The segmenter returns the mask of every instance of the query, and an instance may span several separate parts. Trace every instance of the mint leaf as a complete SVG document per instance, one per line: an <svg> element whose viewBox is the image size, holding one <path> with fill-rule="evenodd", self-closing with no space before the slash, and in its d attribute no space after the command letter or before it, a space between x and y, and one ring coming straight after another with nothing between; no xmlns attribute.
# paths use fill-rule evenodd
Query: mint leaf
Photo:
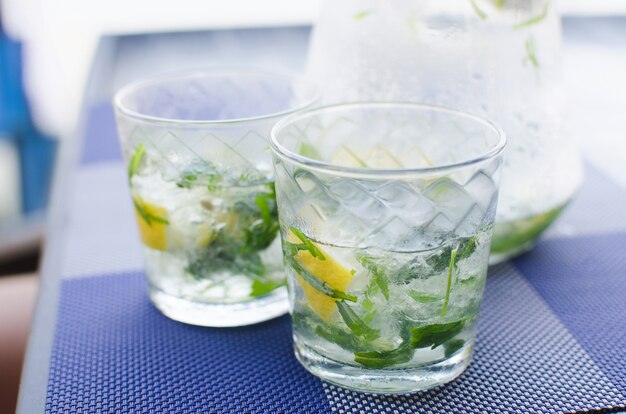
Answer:
<svg viewBox="0 0 626 414"><path fill-rule="evenodd" d="M369 11L365 10L367 11L362 11L358 12L354 15L354 19L357 21L359 21L363 19L372 13L373 12Z"/></svg>
<svg viewBox="0 0 626 414"><path fill-rule="evenodd" d="M529 37L525 42L526 55L525 62L527 61L530 62L535 69L539 69L539 61L536 54L536 50L533 37Z"/></svg>
<svg viewBox="0 0 626 414"><path fill-rule="evenodd" d="M478 7L474 0L469 0L469 2L472 8L479 18L483 20L486 20L488 16L482 9Z"/></svg>
<svg viewBox="0 0 626 414"><path fill-rule="evenodd" d="M411 348L408 343L403 343L398 347L389 351L377 351L355 352L354 355L355 356L354 361L368 368L380 369L410 361L412 358L415 350Z"/></svg>
<svg viewBox="0 0 626 414"><path fill-rule="evenodd" d="M433 349L443 344L446 357L451 355L460 349L464 344L463 340L451 339L463 330L465 326L466 320L453 322L444 324L436 324L428 325L418 328L413 328L409 327L406 329L407 335L402 334L404 341L395 349L388 351L375 351L355 352L355 362L370 368L384 368L404 363L411 360L416 349L430 347Z"/></svg>
<svg viewBox="0 0 626 414"><path fill-rule="evenodd" d="M265 296L272 292L280 287L284 286L285 284L284 282L280 283L255 279L252 285L252 291L250 296L255 297L260 297Z"/></svg>
<svg viewBox="0 0 626 414"><path fill-rule="evenodd" d="M463 347L465 343L465 341L461 339L453 339L448 341L443 344L444 348L444 354L445 358L447 358L451 356Z"/></svg>
<svg viewBox="0 0 626 414"><path fill-rule="evenodd" d="M320 260L325 260L325 256L321 252L315 245L314 243L309 240L307 236L305 236L303 232L298 229L294 227L290 227L291 232L303 243L297 244L287 242L288 245L292 245L288 249L288 256L294 256L299 251L304 250L308 251L314 257Z"/></svg>
<svg viewBox="0 0 626 414"><path fill-rule="evenodd" d="M303 306L292 314L292 322L295 330L302 332L313 332L321 338L335 344L348 351L353 352L364 348L366 344L362 338L352 334L352 333L336 324L330 324L325 322L306 305L301 305Z"/></svg>
<svg viewBox="0 0 626 414"><path fill-rule="evenodd" d="M167 225L169 225L169 221L166 219L152 214L147 211L143 205L137 199L133 197L133 204L135 209L142 219L150 226L152 226L152 223L155 222Z"/></svg>
<svg viewBox="0 0 626 414"><path fill-rule="evenodd" d="M466 259L470 257L475 251L477 246L477 239L475 235L471 237L463 240L459 244L457 251L457 256L458 260Z"/></svg>
<svg viewBox="0 0 626 414"><path fill-rule="evenodd" d="M299 148L298 153L303 156L314 159L321 160L322 158L321 156L315 147L309 143L308 143L302 142L304 143L301 143Z"/></svg>
<svg viewBox="0 0 626 414"><path fill-rule="evenodd" d="M204 249L200 257L192 262L187 266L186 270L195 280L210 279L217 272L227 271L242 274L255 280L264 278L266 273L266 269L258 253L254 252L241 252L239 242L220 232L210 246Z"/></svg>
<svg viewBox="0 0 626 414"><path fill-rule="evenodd" d="M183 188L190 188L198 186L205 186L211 191L220 187L217 185L223 181L223 177L217 170L216 166L208 162L205 161L201 162L196 162L190 165L183 170L177 184L178 187Z"/></svg>
<svg viewBox="0 0 626 414"><path fill-rule="evenodd" d="M379 265L374 257L366 255L361 253L357 253L356 258L363 267L369 271L371 276L370 283L375 283L380 289L384 296L386 300L389 300L389 293L388 278L384 269ZM373 290L368 286L368 292Z"/></svg>
<svg viewBox="0 0 626 414"><path fill-rule="evenodd" d="M128 171L128 177L129 183L134 175L136 174L140 167L144 157L145 153L145 148L143 144L139 144L136 149L133 155L129 164Z"/></svg>
<svg viewBox="0 0 626 414"><path fill-rule="evenodd" d="M372 311L373 309L374 304L369 297L365 297L361 302L361 305L364 310L368 312Z"/></svg>
<svg viewBox="0 0 626 414"><path fill-rule="evenodd" d="M341 300L336 302L337 307L340 314L345 323L350 329L355 334L362 337L367 340L370 341L377 339L380 335L378 331L369 327L354 311L351 307Z"/></svg>
<svg viewBox="0 0 626 414"><path fill-rule="evenodd" d="M451 339L459 333L460 333L465 326L466 320L460 320L458 321L442 324L432 324L417 328L409 328L410 334L411 334L410 343L413 348L421 348L430 347L433 349Z"/></svg>
<svg viewBox="0 0 626 414"><path fill-rule="evenodd" d="M447 280L447 285L446 290L441 316L445 316L447 309L451 288L452 275L455 267L455 263L457 254L457 249L453 249L451 255L448 271Z"/></svg>
<svg viewBox="0 0 626 414"><path fill-rule="evenodd" d="M272 214L268 205L267 195L263 194L259 194L256 198L256 203L260 211L262 220L265 225L270 225L272 221Z"/></svg>
<svg viewBox="0 0 626 414"><path fill-rule="evenodd" d="M455 247L452 243L444 247L440 253L430 256L426 259L426 263L432 268L435 273L441 272L448 268L451 260L452 251L456 249L459 260L468 258L475 252L477 245L477 240L476 236L472 236L472 237L460 239L457 245Z"/></svg>
<svg viewBox="0 0 626 414"><path fill-rule="evenodd" d="M275 196L274 183L268 184L270 191L257 193L254 204L252 204L248 201L242 201L235 203L234 210L243 229L243 245L240 250L242 252L249 252L263 250L270 246L276 237L280 228L278 220L278 211Z"/></svg>
<svg viewBox="0 0 626 414"><path fill-rule="evenodd" d="M420 292L412 290L407 292L407 295L417 302L421 303L425 303L434 302L441 300L442 298L438 296L432 295L422 292Z"/></svg>
<svg viewBox="0 0 626 414"><path fill-rule="evenodd" d="M547 0L545 6L543 10L539 15L532 17L529 19L523 22L517 24L513 26L513 29L516 30L538 24L544 20L547 16L549 9L550 0Z"/></svg>
<svg viewBox="0 0 626 414"><path fill-rule="evenodd" d="M292 257L286 257L286 261L292 268L296 272L312 287L327 296L334 298L347 300L353 302L357 302L357 297L338 290L334 288L304 268Z"/></svg>

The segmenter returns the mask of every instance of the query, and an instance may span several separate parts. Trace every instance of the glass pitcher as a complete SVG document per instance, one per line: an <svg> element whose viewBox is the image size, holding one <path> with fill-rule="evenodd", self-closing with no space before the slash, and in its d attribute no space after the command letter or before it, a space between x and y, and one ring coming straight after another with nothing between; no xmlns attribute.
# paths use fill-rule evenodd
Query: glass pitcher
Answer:
<svg viewBox="0 0 626 414"><path fill-rule="evenodd" d="M326 0L312 36L307 71L309 76L324 87L324 102L329 103L370 100L402 100L449 106L492 119L503 128L509 141L502 177L502 184L492 246L492 262L498 262L531 248L535 240L559 215L575 193L583 174L577 144L563 133L562 122L561 42L560 17L554 0L396 0L389 2L374 0L344 0L340 2Z"/></svg>

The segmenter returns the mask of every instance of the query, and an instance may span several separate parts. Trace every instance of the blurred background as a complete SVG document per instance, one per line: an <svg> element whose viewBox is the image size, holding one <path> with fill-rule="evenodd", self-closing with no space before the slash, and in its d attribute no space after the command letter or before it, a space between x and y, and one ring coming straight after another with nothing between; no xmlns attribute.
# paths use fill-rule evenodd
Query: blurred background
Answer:
<svg viewBox="0 0 626 414"><path fill-rule="evenodd" d="M285 0L231 0L227 2L212 0L107 0L0 0L0 368L4 374L0 382L0 413L13 411L23 350L36 293L40 251L46 232L47 210L59 167L67 160L60 156L62 146L75 146L73 138L85 116L113 117L109 102L114 91L127 82L149 75L185 68L232 65L248 65L285 72L300 72L304 70L310 32L322 0L293 1ZM612 107L625 102L610 99L584 79L594 76L609 89L616 87L626 90L622 66L610 68L602 66L604 56L618 46L623 53L626 47L626 2L622 0L560 0L564 22L564 48L581 47L589 59L584 67L565 59L568 86L577 85L571 93L584 94L589 105ZM118 159L119 153L96 145L92 148L72 149L68 153L80 154L68 159ZM593 145L585 153L587 157L626 157L605 146ZM114 130L86 132L97 135L116 134ZM593 134L593 119L585 124Z"/></svg>

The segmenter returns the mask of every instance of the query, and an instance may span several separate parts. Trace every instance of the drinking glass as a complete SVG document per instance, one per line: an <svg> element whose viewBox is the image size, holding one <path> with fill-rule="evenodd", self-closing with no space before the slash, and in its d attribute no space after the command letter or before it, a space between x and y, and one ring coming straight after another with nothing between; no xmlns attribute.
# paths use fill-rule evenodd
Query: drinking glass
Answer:
<svg viewBox="0 0 626 414"><path fill-rule="evenodd" d="M128 170L128 182L144 252L149 294L152 301L161 312L177 321L206 326L237 326L263 321L285 313L288 307L278 230L277 211L268 137L271 127L284 115L311 105L317 98L316 88L304 80L293 77L250 71L230 71L221 72L199 71L167 75L141 81L125 87L114 98L119 133Z"/></svg>
<svg viewBox="0 0 626 414"><path fill-rule="evenodd" d="M322 107L289 116L274 127L271 134L280 225L287 273L296 357L307 370L329 382L360 391L379 393L410 393L445 383L460 375L470 361L476 332L476 321L484 287L497 200L498 178L505 138L500 129L482 118L449 109L408 103L376 103L370 102Z"/></svg>

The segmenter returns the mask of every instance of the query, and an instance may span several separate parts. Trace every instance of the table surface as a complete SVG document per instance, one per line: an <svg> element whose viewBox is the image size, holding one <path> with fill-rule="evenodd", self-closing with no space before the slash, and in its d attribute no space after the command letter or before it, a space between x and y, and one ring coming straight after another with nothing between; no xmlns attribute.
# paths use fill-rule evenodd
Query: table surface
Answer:
<svg viewBox="0 0 626 414"><path fill-rule="evenodd" d="M142 260L122 165L110 105L102 102L119 83L148 69L137 68L137 51L141 49L144 62L163 54L163 43L171 54L172 44L206 44L207 36L213 39L213 60L235 64L241 51L227 51L215 46L228 35L216 33L171 35L155 42L153 37L126 40L104 39L96 58L80 126L74 140L65 140L56 179L42 271L42 284L25 363L18 412L24 413L72 411L72 406L60 405L58 392L80 388L80 380L99 373L88 370L96 359L89 359L89 352L104 352L93 339L106 327L91 327L88 313L139 305L145 325L169 335L173 333L187 340L205 335L216 346L236 347L240 338L166 321L148 305L140 287ZM557 265L572 264L572 272L610 272L609 284L626 277L625 263L614 258L622 253L614 247L626 244L626 168L626 142L621 124L626 97L626 20L622 19L567 19L564 25L565 79L570 97L567 118L568 132L581 143L587 162L587 177L576 200L532 254L492 270L485 300L503 316L514 301L525 300L534 311L526 316L540 319L532 328L567 347L561 356L573 360L564 376L573 378L593 364L597 376L579 379L578 389L584 398L585 387L607 387L606 399L587 406L572 395L571 409L626 406L626 378L624 360L604 360L626 355L623 317L594 326L593 320L582 329L574 303L579 302L593 316L598 304L584 278L568 280ZM454 386L459 395L468 395L465 401L445 400L445 393L427 394L416 399L388 400L359 396L319 382L287 361L283 369L298 382L283 392L310 392L310 406L291 406L294 411L311 411L316 404L341 413L385 407L393 412L414 410L421 398L438 399L442 413L470 402L476 390L463 394L463 381ZM266 31L242 31L231 35L256 53L247 57L262 64L266 52L283 62L283 69L300 70L304 62L308 29L298 28ZM124 375L132 370L127 365L148 349L166 359L165 366L181 361L167 361L169 346L185 346L176 342L156 351L148 346L134 351L131 345L124 347L125 357L97 359ZM242 335L278 335L288 330L288 318L284 318L243 331ZM532 365L528 360L524 369L551 370L554 355L541 355L540 343L528 345L538 347ZM290 39L280 52L258 50L264 36ZM608 293L600 304L620 309L624 301L616 297L620 289ZM481 374L481 353L488 352L489 342L485 340L468 375ZM586 245L598 250L595 263L581 263L577 258L588 256ZM203 384L203 392L227 390L229 384ZM613 342L622 347L609 355L602 350L602 342ZM148 405L156 412L175 410L176 405ZM125 317L121 313L109 330L123 329ZM539 391L558 394L559 382L553 378L552 386ZM566 301L559 299L564 284L571 284ZM497 314L482 310L481 319L496 318ZM63 364L81 364L73 370L63 373ZM285 347L286 342L267 342L276 348ZM615 332L606 331L607 322L615 323ZM519 294L498 299L499 295L509 291ZM141 341L157 340L147 332ZM489 337L488 327L483 323L481 333ZM86 355L67 355L71 349ZM508 343L516 339L515 333L509 333ZM269 400L264 407L277 408ZM538 271L535 263L547 264ZM541 378L526 381L542 384ZM191 412L209 407L198 405ZM148 392L153 402L160 398ZM108 409L93 405L94 411ZM147 408L136 404L137 411Z"/></svg>

